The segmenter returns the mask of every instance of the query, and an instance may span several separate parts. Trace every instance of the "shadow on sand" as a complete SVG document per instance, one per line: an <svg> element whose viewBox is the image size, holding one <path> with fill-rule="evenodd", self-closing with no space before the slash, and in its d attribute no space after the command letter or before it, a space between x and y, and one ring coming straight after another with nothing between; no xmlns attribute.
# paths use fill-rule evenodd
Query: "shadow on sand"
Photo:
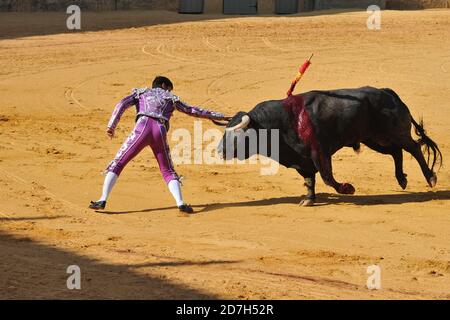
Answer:
<svg viewBox="0 0 450 320"><path fill-rule="evenodd" d="M14 217L4 216L0 216L0 222L5 221L26 221L45 220L53 220L68 217L59 215L57 216L52 216L46 217L48 216L38 217Z"/></svg>
<svg viewBox="0 0 450 320"><path fill-rule="evenodd" d="M36 242L29 238L11 235L4 231L0 231L0 251L6 259L0 259L0 299L218 299L217 295L183 285L179 282L175 283L157 274L159 267L178 267L193 265L201 267L213 264L227 264L234 263L237 261L222 261L218 260L192 261L164 257L162 261L128 265L107 263L92 258L83 254L83 248L74 252L66 251L56 247ZM81 270L81 290L67 290L67 278L71 275L66 273L69 265L78 265Z"/></svg>
<svg viewBox="0 0 450 320"><path fill-rule="evenodd" d="M431 191L427 192L405 192L393 194L375 195L345 195L322 193L317 195L317 204L314 206L320 206L346 204L351 204L363 206L366 205L394 205L408 203L420 203L435 200L450 200L450 191ZM201 213L228 208L233 208L290 204L299 204L303 197L291 196L289 197L282 197L266 199L238 202L219 203L192 205L196 208L196 213ZM128 214L135 213L154 212L168 210L176 210L173 205L168 207L164 207L147 209L130 211L98 211L107 214Z"/></svg>
<svg viewBox="0 0 450 320"><path fill-rule="evenodd" d="M261 19L268 17L303 17L325 15L332 15L355 11L366 11L362 9L341 9L337 10L329 10L311 11L290 15L253 15L255 16L241 15L205 14L180 14L170 11L144 10L112 11L99 11L101 12L90 11L82 12L82 21L81 30L67 30L66 21L69 15L64 12L0 12L0 39L10 39L23 37L48 35L65 33L70 34L84 32L125 29L130 28L148 27L156 25L163 25L177 23L225 19L236 19L250 17Z"/></svg>

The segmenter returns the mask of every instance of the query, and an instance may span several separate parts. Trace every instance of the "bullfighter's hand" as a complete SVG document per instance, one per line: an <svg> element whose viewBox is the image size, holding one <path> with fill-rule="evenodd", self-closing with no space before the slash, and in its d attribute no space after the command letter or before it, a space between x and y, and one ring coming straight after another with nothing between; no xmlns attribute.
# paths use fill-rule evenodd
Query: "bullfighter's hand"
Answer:
<svg viewBox="0 0 450 320"><path fill-rule="evenodd" d="M107 129L107 134L110 139L112 139L114 137L115 133L114 129L110 128Z"/></svg>

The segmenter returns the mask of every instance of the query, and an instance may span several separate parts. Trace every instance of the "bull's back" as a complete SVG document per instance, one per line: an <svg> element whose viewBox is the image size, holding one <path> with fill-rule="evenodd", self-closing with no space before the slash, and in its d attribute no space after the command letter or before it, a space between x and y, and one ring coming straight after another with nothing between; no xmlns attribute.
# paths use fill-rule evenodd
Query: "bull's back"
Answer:
<svg viewBox="0 0 450 320"><path fill-rule="evenodd" d="M311 91L303 94L304 103L320 140L329 145L331 149L338 149L344 146L351 146L373 136L379 137L384 135L389 136L393 130L397 130L399 125L406 126L409 118L409 112L406 107L401 101L395 93L389 92L390 89L379 89L371 87L363 87L355 89L346 89L323 91Z"/></svg>

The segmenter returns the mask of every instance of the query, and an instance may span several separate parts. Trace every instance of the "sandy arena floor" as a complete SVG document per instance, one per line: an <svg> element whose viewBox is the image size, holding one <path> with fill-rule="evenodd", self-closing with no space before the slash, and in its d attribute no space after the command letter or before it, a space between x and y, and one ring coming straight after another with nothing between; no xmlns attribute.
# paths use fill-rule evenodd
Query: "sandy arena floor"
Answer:
<svg viewBox="0 0 450 320"><path fill-rule="evenodd" d="M65 14L0 14L0 153L0 298L137 298L340 299L450 299L450 173L445 161L450 159L450 10L383 11L381 31L368 31L365 12L329 12L319 15L287 17L239 17L195 16L197 21L157 25L157 21L176 21L176 13L111 13L86 15L86 24L95 25L96 18L111 29L58 35L65 23ZM134 112L130 109L119 124L118 137L110 142L104 131L113 106L134 87L145 86L159 73L174 79L176 93L189 102L232 114L240 110L249 110L260 101L283 97L298 66L314 51L314 63L297 90L304 90L368 86L391 87L404 99L416 119L423 116L429 135L440 145L445 163L438 175L438 186L430 191L414 159L405 154L404 164L410 185L402 192L395 179L392 159L364 148L360 156L343 149L333 158L336 178L352 182L358 190L354 196L340 196L318 179L319 205L309 209L297 205L305 191L302 180L295 171L282 168L276 176L260 176L260 165L177 165L178 172L186 177L184 195L199 213L189 217L179 216L150 151L143 152L123 173L108 203L107 215L86 210L89 201L98 198L103 180L101 173L133 126ZM66 267L75 264L82 268L82 291L66 289ZM374 264L381 266L382 290L367 290L367 266ZM148 14L153 25L113 30L118 16L125 22ZM195 119L176 112L170 130L184 127L192 131ZM34 29L39 27L48 35L16 37ZM208 121L203 121L203 129L215 127Z"/></svg>

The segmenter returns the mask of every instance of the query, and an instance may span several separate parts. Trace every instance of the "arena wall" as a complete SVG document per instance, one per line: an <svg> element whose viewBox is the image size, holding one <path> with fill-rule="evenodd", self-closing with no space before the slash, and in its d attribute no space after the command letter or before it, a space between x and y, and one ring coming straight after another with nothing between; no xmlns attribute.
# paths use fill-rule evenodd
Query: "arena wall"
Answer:
<svg viewBox="0 0 450 320"><path fill-rule="evenodd" d="M74 4L80 6L80 8L87 10L105 11L112 10L146 9L161 10L178 10L178 0L0 0L0 11L64 11L69 5Z"/></svg>
<svg viewBox="0 0 450 320"><path fill-rule="evenodd" d="M206 0L204 6L204 12L208 14L210 14L222 12L223 4L223 0Z"/></svg>
<svg viewBox="0 0 450 320"><path fill-rule="evenodd" d="M275 0L267 0L263 1L259 0L258 3L258 13L261 14L273 14L274 12L275 4Z"/></svg>
<svg viewBox="0 0 450 320"><path fill-rule="evenodd" d="M140 9L155 10L165 10L178 11L179 0L0 0L0 11L64 11L69 5L74 4L78 5L83 9L97 11L120 10ZM450 8L450 0L299 0L299 12L303 12L313 10L332 9L355 8L366 8L372 4L376 4L383 8L392 9L415 9L438 8ZM211 14L219 14L223 12L223 0L204 0L204 12ZM275 0L258 0L258 14L273 14L275 10Z"/></svg>
<svg viewBox="0 0 450 320"><path fill-rule="evenodd" d="M386 0L386 9L417 9L438 8L450 8L450 0Z"/></svg>
<svg viewBox="0 0 450 320"><path fill-rule="evenodd" d="M360 8L366 8L372 5L377 5L381 8L384 9L386 5L386 0L315 0L314 10L335 9Z"/></svg>
<svg viewBox="0 0 450 320"><path fill-rule="evenodd" d="M69 5L74 4L80 6L82 9L89 10L103 11L114 10L145 9L152 10L165 10L178 11L179 0L0 0L0 11L64 11ZM223 0L204 0L204 13L219 14L223 12ZM273 14L275 11L275 0L258 0L258 14ZM298 0L299 4L299 12L312 10L314 0Z"/></svg>
<svg viewBox="0 0 450 320"><path fill-rule="evenodd" d="M271 14L275 13L275 6L276 0L258 0L258 14ZM219 14L223 12L223 0L205 0L205 13L219 13ZM298 4L299 12L310 11L313 9L313 4L314 0L298 0Z"/></svg>

